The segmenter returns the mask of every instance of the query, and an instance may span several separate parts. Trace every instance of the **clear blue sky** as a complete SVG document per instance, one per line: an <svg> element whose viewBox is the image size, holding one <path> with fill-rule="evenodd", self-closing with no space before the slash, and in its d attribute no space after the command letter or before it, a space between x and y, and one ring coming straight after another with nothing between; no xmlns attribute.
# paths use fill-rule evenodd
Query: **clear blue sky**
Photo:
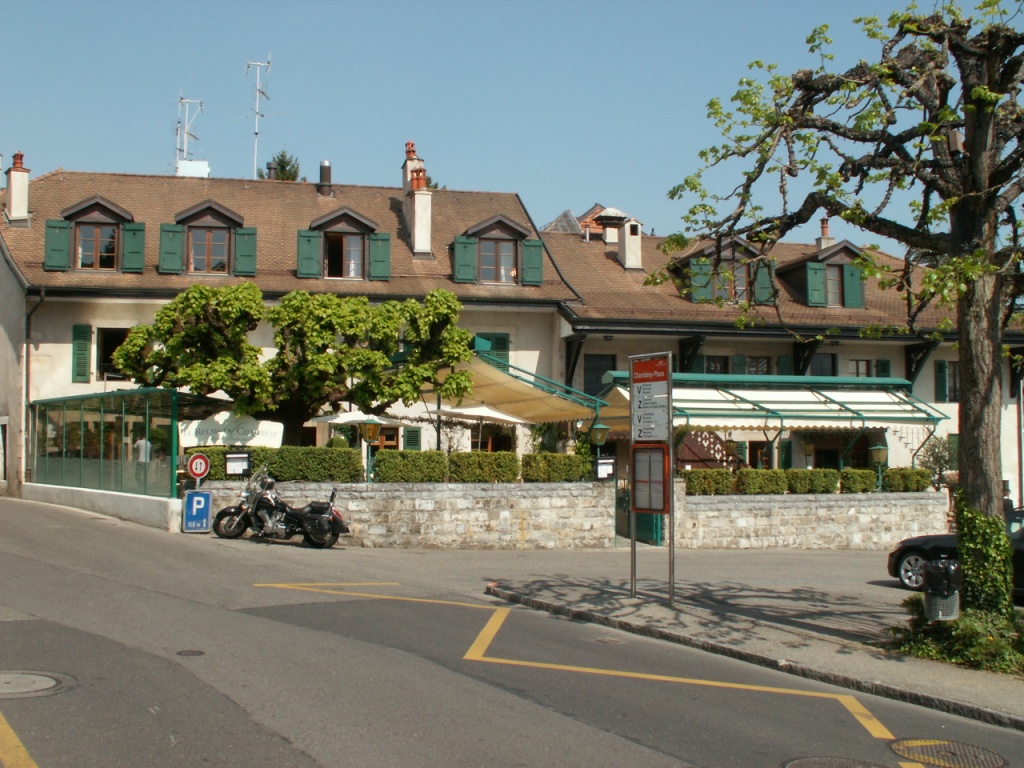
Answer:
<svg viewBox="0 0 1024 768"><path fill-rule="evenodd" d="M253 170L255 69L246 74L247 61L273 61L261 83L270 100L260 102L259 167L282 147L299 159L303 175L315 181L321 159L331 161L335 183L398 186L405 142L413 139L431 177L450 189L518 192L539 227L569 208L578 215L596 203L621 209L661 236L677 230L684 203L668 201L666 191L698 167L697 151L718 138L704 111L710 97L731 95L752 59L777 62L785 73L817 65L803 41L816 25L829 23L839 68L878 53L850 21L859 14L887 17L900 1L744 0L510 0L236 1L232 0L8 0L1 14L4 97L0 118L0 150L6 170L15 151L23 151L33 176L57 169L155 174L173 174L179 97L204 101L204 112L194 121L190 156L209 161L214 177L250 178ZM831 234L864 243L869 239L839 223ZM817 234L816 223L795 238L810 242Z"/></svg>

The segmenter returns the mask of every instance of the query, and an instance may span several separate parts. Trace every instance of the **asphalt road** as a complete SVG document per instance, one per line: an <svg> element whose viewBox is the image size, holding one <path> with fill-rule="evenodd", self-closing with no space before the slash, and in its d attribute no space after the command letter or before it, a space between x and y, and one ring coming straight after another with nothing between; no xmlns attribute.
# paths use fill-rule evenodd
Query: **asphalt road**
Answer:
<svg viewBox="0 0 1024 768"><path fill-rule="evenodd" d="M203 535L174 535L76 511L0 498L0 764L3 768L217 766L780 766L801 757L826 756L855 765L911 766L871 729L875 721L900 738L938 739L970 745L1019 766L1024 734L815 683L686 648L500 603L482 594L487 582L505 575L546 579L626 575L629 552L439 552L343 548L320 551L298 545L222 540ZM843 632L870 635L899 615L904 596L884 574L884 552L681 552L676 559L680 599L722 603L804 626L842 623ZM57 690L46 696L4 695L16 673L53 674ZM664 577L665 550L641 551L641 578ZM838 612L842 602L856 603L858 609Z"/></svg>

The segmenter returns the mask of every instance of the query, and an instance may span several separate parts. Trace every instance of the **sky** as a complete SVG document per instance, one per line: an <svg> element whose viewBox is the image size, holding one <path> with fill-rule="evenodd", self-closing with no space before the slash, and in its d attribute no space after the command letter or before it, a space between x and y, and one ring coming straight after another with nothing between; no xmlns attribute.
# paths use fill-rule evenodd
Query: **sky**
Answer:
<svg viewBox="0 0 1024 768"><path fill-rule="evenodd" d="M5 171L20 150L33 177L56 169L145 174L174 174L177 126L183 99L193 101L189 157L209 162L213 177L253 178L255 145L260 169L282 148L299 160L302 174L315 182L323 159L331 162L333 183L399 187L406 141L413 140L432 180L450 189L518 193L539 228L568 209L579 216L596 203L622 210L659 236L679 231L686 203L667 199L667 191L699 167L698 151L720 139L704 108L711 97L729 98L753 59L777 63L785 73L819 65L804 43L812 28L829 23L837 69L877 55L878 44L867 40L851 20L858 15L883 17L905 4L896 0L716 0L418 0L289 0L144 0L4 0L0 23L4 98L0 113L0 153ZM834 222L831 235L861 243L878 239ZM267 99L261 98L258 143L255 135L256 71ZM791 239L810 243L820 232L816 222L795 233ZM270 61L268 69L247 64Z"/></svg>

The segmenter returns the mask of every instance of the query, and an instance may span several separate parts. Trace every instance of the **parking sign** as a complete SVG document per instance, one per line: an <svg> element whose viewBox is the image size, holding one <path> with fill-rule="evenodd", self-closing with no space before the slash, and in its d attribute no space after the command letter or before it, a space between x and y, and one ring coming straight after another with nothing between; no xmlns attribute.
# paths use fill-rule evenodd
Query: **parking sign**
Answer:
<svg viewBox="0 0 1024 768"><path fill-rule="evenodd" d="M205 491L190 491L185 494L182 524L182 531L189 533L206 533L210 531L210 520L212 500L212 493Z"/></svg>

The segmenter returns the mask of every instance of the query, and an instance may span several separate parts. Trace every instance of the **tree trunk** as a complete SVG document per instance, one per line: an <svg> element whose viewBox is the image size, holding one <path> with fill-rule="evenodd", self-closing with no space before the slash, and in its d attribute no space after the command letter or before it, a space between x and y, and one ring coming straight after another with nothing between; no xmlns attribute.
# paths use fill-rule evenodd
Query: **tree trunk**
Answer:
<svg viewBox="0 0 1024 768"><path fill-rule="evenodd" d="M960 483L965 504L991 515L1002 516L1001 414L1002 406L1000 313L1002 305L999 278L995 275L984 275L971 282L957 304L957 319L960 389L958 466Z"/></svg>

